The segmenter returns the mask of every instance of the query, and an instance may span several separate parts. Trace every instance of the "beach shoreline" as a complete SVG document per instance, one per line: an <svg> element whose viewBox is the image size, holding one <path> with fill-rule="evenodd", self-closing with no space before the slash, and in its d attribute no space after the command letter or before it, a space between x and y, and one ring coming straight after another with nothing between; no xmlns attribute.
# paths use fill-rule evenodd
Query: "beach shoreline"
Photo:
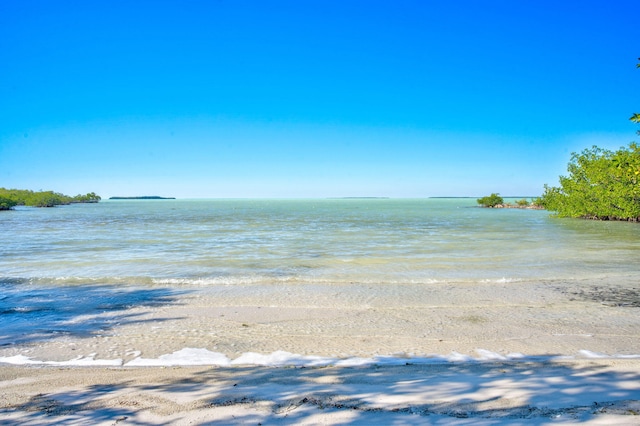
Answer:
<svg viewBox="0 0 640 426"><path fill-rule="evenodd" d="M120 307L141 289L119 287L119 296L115 297L101 287L94 290L91 286L75 287L68 291L76 297L57 299L55 323L42 322L41 326L26 322L7 322L1 339L0 360L17 356L44 362L65 362L76 359L120 360L122 366L139 358L154 359L188 348L202 348L234 360L248 353L270 354L279 351L302 355L337 358L388 356L417 357L448 356L454 352L475 358L478 348L502 355L519 354L526 356L575 356L584 350L609 356L640 356L640 337L638 333L637 294L632 283L605 286L591 283L492 282L476 283L397 284L377 287L375 294L368 291L370 284L356 283L345 285L252 284L182 289L168 298L163 288L152 289L162 295L159 301L142 301L140 305ZM95 314L75 315L73 311L80 296L100 305Z"/></svg>

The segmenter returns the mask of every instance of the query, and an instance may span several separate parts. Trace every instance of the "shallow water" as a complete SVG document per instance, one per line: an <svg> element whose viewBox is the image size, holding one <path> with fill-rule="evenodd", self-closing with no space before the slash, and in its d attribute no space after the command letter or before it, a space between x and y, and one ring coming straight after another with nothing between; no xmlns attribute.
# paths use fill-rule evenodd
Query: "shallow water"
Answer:
<svg viewBox="0 0 640 426"><path fill-rule="evenodd" d="M558 353L575 348L637 353L637 311L601 311L601 303L618 306L638 297L640 245L640 226L632 223L600 222L552 218L546 211L478 208L474 199L328 199L318 200L122 200L47 209L21 208L0 214L0 327L0 344L11 353L63 338L66 348L84 342L113 358L144 349L155 356L185 347L203 347L228 353L285 349L307 353L356 354L443 351L477 347L476 341L497 341L492 351L528 350L527 341L556 342ZM598 342L569 342L564 335L591 336L601 333Z"/></svg>
<svg viewBox="0 0 640 426"><path fill-rule="evenodd" d="M550 218L548 212L510 209L497 210L476 208L474 199L393 200L389 199L345 199L341 200L197 200L111 201L46 209L22 208L0 215L0 232L3 236L0 261L0 279L52 284L94 282L103 284L134 283L188 284L266 282L320 282L425 283L447 281L592 279L638 277L637 261L640 257L640 227L632 223L596 222Z"/></svg>

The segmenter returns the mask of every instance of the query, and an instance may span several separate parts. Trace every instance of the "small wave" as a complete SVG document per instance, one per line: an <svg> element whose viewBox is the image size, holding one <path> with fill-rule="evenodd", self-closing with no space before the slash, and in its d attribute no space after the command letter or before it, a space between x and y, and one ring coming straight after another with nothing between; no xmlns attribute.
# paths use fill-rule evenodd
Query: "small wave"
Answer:
<svg viewBox="0 0 640 426"><path fill-rule="evenodd" d="M529 279L510 277L494 278L490 279L486 278L479 279L450 277L451 278L407 277L396 277L379 276L374 278L355 275L300 276L296 275L286 276L258 275L229 275L227 276L188 278L155 278L150 280L154 285L196 287L245 285L251 285L262 284L266 285L281 284L308 284L347 285L351 284L374 285L428 285L451 284L470 284L515 283L532 281ZM548 279L544 281L553 281Z"/></svg>
<svg viewBox="0 0 640 426"><path fill-rule="evenodd" d="M0 285L17 286L21 285L69 287L91 285L102 285L127 287L136 286L146 287L201 288L221 286L290 285L370 285L374 286L397 285L436 285L459 284L471 285L476 284L509 284L535 282L558 283L583 282L583 278L502 277L498 278L446 277L383 275L373 277L360 274L328 274L324 275L274 274L229 274L213 276L189 277L104 276L103 277L65 276L49 277L45 276L33 277L11 278L0 277Z"/></svg>
<svg viewBox="0 0 640 426"><path fill-rule="evenodd" d="M289 277L276 277L265 275L230 275L228 276L189 278L156 278L152 280L154 285L172 286L181 287L198 287L221 286L248 285L255 285L259 284L264 285L275 284L302 283L306 281L298 277L293 276Z"/></svg>
<svg viewBox="0 0 640 426"><path fill-rule="evenodd" d="M335 277L329 276L323 277L301 276L282 276L276 277L268 275L240 276L232 276L207 277L197 278L160 278L152 279L153 285L178 286L192 286L196 287L219 286L245 285L264 284L266 285L273 284L352 284L436 284L447 281L436 279L378 279L363 279L359 277Z"/></svg>
<svg viewBox="0 0 640 426"><path fill-rule="evenodd" d="M0 284L17 285L48 286L54 285L58 287L92 285L149 285L153 283L152 279L148 277L132 276L102 276L98 277L82 276L32 276L30 277L8 278L0 278Z"/></svg>

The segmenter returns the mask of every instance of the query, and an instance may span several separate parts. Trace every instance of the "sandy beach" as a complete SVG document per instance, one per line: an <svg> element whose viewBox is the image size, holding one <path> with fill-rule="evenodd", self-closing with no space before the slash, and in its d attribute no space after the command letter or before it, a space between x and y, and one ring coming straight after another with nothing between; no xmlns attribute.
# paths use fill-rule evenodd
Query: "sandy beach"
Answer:
<svg viewBox="0 0 640 426"><path fill-rule="evenodd" d="M639 319L632 286L609 287L606 291L586 284L578 288L539 283L491 283L481 285L445 284L425 291L411 285L399 285L359 303L353 300L365 294L359 286L296 286L224 287L198 292L186 292L161 304L108 310L93 318L71 321L59 337L24 336L22 344L6 345L0 350L1 424L102 424L106 425L171 424L533 424L562 423L603 424L640 424L640 358ZM99 322L101 328L89 336L74 333L74 327L92 327Z"/></svg>
<svg viewBox="0 0 640 426"><path fill-rule="evenodd" d="M638 312L639 297L633 283L601 285L590 283L487 282L470 284L460 283L430 284L427 288L419 284L394 284L369 290L370 284L329 285L265 284L208 287L203 289L183 288L171 296L151 296L136 306L123 305L138 292L151 290L122 290L120 296L102 295L100 287L83 286L70 289L74 297L62 298L54 302L61 315L52 323L7 322L1 336L0 359L20 355L36 360L61 362L84 357L106 360L119 360L125 365L137 358L152 359L187 348L201 348L220 353L233 360L248 352L266 354L281 351L302 355L331 357L414 356L449 355L453 352L474 357L478 348L504 355L518 353L528 356L578 355L582 350L608 355L640 355L640 319ZM91 314L73 312L76 301L75 297L96 300L101 307Z"/></svg>
<svg viewBox="0 0 640 426"><path fill-rule="evenodd" d="M149 368L106 368L0 367L2 394L0 417L2 424L129 425L151 424L192 425L221 424L407 424L495 425L500 424L554 424L625 425L640 424L640 360L584 360L567 362L496 362L429 365L299 368L240 367L224 368L191 367Z"/></svg>

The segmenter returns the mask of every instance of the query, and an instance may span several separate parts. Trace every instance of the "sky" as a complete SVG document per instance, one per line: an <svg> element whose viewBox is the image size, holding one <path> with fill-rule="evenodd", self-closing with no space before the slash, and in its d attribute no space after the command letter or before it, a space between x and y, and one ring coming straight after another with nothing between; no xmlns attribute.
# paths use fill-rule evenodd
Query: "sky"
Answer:
<svg viewBox="0 0 640 426"><path fill-rule="evenodd" d="M636 0L597 1L513 0L460 1L294 0L68 1L0 0L0 187L55 191L71 195L94 192L102 196L162 195L183 198L300 198L370 196L409 198L434 196L541 195L544 184L557 185L572 153L596 145L614 150L634 140L638 127L627 119L640 108L639 34L640 3Z"/></svg>

